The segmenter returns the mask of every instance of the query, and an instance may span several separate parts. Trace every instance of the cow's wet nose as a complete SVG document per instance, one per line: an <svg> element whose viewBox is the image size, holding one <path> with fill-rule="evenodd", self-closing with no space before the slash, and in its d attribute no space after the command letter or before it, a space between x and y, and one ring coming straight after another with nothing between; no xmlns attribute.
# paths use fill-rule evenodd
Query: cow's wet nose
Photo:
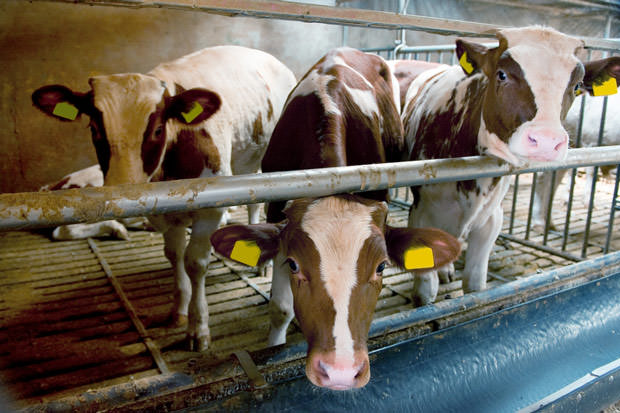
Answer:
<svg viewBox="0 0 620 413"><path fill-rule="evenodd" d="M558 130L551 128L533 128L524 133L525 139L524 145L527 151L528 158L532 160L545 161L552 161L564 158L568 144L568 136L566 132L562 130Z"/></svg>
<svg viewBox="0 0 620 413"><path fill-rule="evenodd" d="M334 390L347 390L363 386L367 383L369 376L369 366L366 360L356 364L336 360L332 364L318 356L312 363L312 367L317 380L314 384Z"/></svg>

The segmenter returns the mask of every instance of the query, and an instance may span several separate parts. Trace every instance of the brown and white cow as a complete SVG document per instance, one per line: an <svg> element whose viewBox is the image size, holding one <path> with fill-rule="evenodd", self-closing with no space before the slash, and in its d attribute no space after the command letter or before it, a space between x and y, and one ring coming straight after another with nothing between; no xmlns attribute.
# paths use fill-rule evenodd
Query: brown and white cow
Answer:
<svg viewBox="0 0 620 413"><path fill-rule="evenodd" d="M33 103L45 113L63 120L74 120L82 114L89 116L94 146L107 185L250 173L257 171L268 141L289 92L295 86L295 78L291 71L271 55L260 51L236 46L219 46L202 50L156 67L147 74L133 73L94 77L89 80L91 90L85 93L75 92L64 86L56 85L42 87L33 93ZM191 346L201 350L207 348L210 339L204 281L210 257L210 237L219 224L225 209L214 208L187 213L180 213L149 218L156 228L163 232L165 243L164 250L174 269L176 284L174 319L176 324L186 324L189 318L188 333ZM252 208L251 222L258 222L258 208ZM186 242L186 229L190 224L192 228L190 240Z"/></svg>
<svg viewBox="0 0 620 413"><path fill-rule="evenodd" d="M462 67L454 66L417 79L411 85L407 106L402 114L410 160L448 158L488 154L515 165L531 161L550 161L564 159L568 145L568 135L561 123L579 89L591 90L592 83L619 73L612 70L614 59L582 64L574 54L583 46L582 41L544 27L527 27L498 31L499 47L489 49L483 45L457 39L457 54ZM414 199L409 218L409 226L430 225L443 229L468 244L463 279L464 292L486 289L488 259L501 227L503 216L501 202L508 188L510 178L502 177L413 187ZM438 273L433 271L415 279L414 300L418 305L431 302L437 297Z"/></svg>
<svg viewBox="0 0 620 413"><path fill-rule="evenodd" d="M274 265L270 305L271 325L269 345L285 343L287 326L295 314L308 344L307 377L316 385L338 390L364 386L371 376L366 342L369 328L382 283L382 272L388 259L408 269L436 267L454 261L460 252L458 241L444 232L433 229L390 228L386 223L387 213L386 190L371 193L295 200L283 211L284 202L271 202L268 207L268 224L226 226L213 234L212 243L217 252L255 266L273 257ZM289 96L285 109L274 131L262 164L263 172L376 163L399 160L402 155L403 139L398 107L398 90L385 60L347 47L330 52L311 68Z"/></svg>
<svg viewBox="0 0 620 413"><path fill-rule="evenodd" d="M388 60L387 62L398 82L400 90L400 101L401 109L404 109L407 102L406 97L410 84L419 76L426 72L449 67L447 65L440 63L417 60L412 60L405 59L401 60Z"/></svg>

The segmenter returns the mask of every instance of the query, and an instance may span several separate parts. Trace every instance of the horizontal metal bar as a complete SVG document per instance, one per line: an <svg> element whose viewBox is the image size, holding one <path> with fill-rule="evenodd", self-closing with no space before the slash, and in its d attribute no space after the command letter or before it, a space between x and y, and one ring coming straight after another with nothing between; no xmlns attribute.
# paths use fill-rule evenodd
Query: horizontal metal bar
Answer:
<svg viewBox="0 0 620 413"><path fill-rule="evenodd" d="M602 165L620 163L620 145L619 146L570 149L566 160L558 162L537 162L516 167L492 157L480 156L450 159L414 161L246 175L193 179L108 187L93 187L46 192L0 194L0 230L33 228L81 222L92 222L110 219L191 211L203 208L219 207L307 197L314 197L346 192L371 191L401 186L409 186L555 169L571 168L584 165Z"/></svg>
<svg viewBox="0 0 620 413"><path fill-rule="evenodd" d="M494 37L495 31L505 27L487 24L448 19L411 15L407 15L371 10L304 4L281 1L233 0L168 0L162 1L142 0L37 0L93 5L115 6L137 8L159 8L198 11L229 16L239 16L261 18L273 18L285 20L396 30L407 30L422 31L444 35L453 35L483 37ZM612 50L620 49L620 41L583 37L586 46Z"/></svg>

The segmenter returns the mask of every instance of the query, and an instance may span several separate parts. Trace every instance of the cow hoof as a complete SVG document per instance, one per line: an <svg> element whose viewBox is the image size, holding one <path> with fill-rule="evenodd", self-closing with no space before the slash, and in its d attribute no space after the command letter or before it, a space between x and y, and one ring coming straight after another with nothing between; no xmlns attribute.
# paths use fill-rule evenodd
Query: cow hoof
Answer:
<svg viewBox="0 0 620 413"><path fill-rule="evenodd" d="M188 350L192 352L202 352L206 351L209 347L210 341L210 337L208 336L197 337L189 335L187 336Z"/></svg>
<svg viewBox="0 0 620 413"><path fill-rule="evenodd" d="M186 326L188 323L188 316L183 314L175 313L171 314L171 319L169 324L170 328L178 328Z"/></svg>

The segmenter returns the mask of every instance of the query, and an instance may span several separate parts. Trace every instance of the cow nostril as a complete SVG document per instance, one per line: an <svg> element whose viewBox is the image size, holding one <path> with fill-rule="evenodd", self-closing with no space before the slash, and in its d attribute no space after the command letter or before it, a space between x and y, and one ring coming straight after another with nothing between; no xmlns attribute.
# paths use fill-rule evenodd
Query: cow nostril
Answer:
<svg viewBox="0 0 620 413"><path fill-rule="evenodd" d="M531 146L537 146L538 144L537 140L531 136L529 134L528 137L528 142L530 145Z"/></svg>
<svg viewBox="0 0 620 413"><path fill-rule="evenodd" d="M357 373L356 374L354 378L357 380L358 379L363 375L366 366L366 362L364 361L360 366Z"/></svg>
<svg viewBox="0 0 620 413"><path fill-rule="evenodd" d="M319 360L317 364L316 372L323 378L328 380L329 376L327 372L327 369L324 363L320 360Z"/></svg>
<svg viewBox="0 0 620 413"><path fill-rule="evenodd" d="M561 142L555 146L554 149L555 151L559 151L562 147L564 144L564 142Z"/></svg>

